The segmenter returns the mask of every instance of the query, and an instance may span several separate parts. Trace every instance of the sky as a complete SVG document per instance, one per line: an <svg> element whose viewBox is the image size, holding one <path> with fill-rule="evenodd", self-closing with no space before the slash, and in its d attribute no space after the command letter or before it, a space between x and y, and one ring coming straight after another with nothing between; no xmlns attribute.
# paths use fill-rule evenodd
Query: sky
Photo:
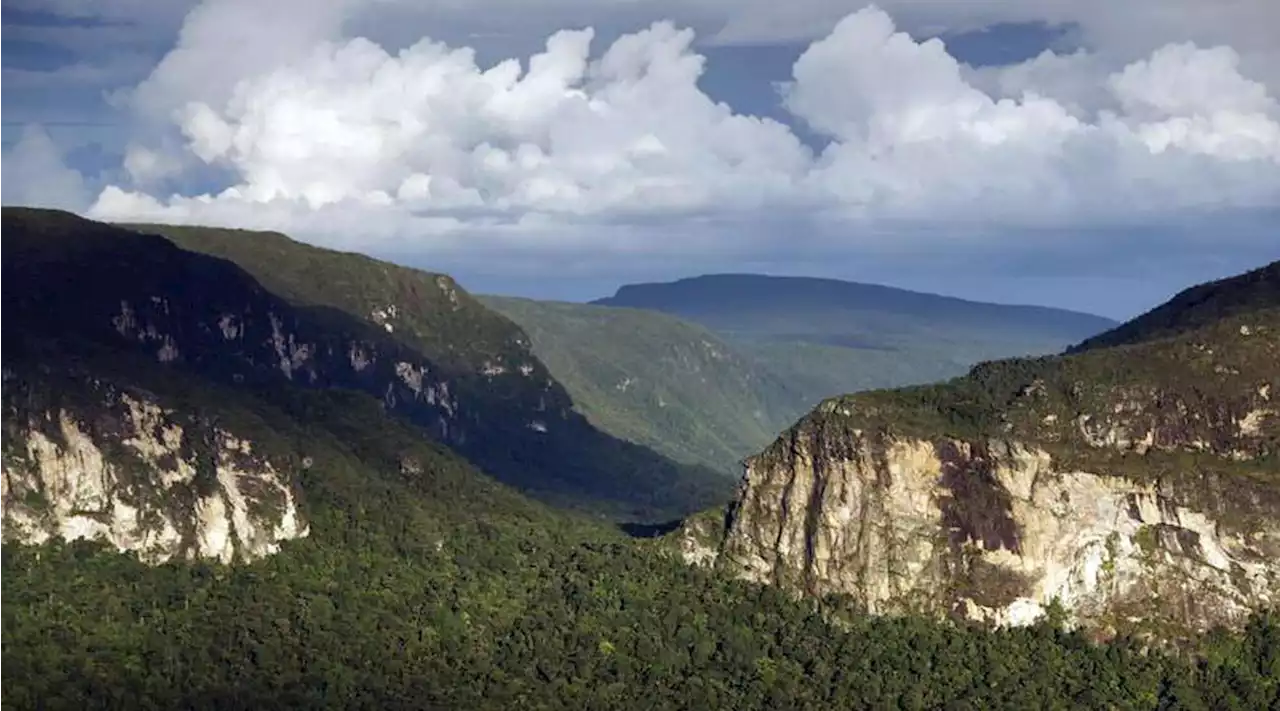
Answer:
<svg viewBox="0 0 1280 711"><path fill-rule="evenodd" d="M998 302L1046 304L1124 318L1144 311L1187 285L1240 272L1280 256L1280 1L1244 0L883 0L878 4L830 0L442 0L428 4L406 0L3 0L3 203L65 208L95 219L206 224L280 230L305 241L452 274L473 291L581 301L610 294L621 284L727 272L809 275L873 282Z"/></svg>

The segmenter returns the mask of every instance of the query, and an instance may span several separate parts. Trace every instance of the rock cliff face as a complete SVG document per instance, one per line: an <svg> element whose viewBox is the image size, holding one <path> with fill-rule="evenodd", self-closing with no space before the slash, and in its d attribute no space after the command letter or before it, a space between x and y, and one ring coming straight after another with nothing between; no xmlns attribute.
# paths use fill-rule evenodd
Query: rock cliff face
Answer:
<svg viewBox="0 0 1280 711"><path fill-rule="evenodd" d="M722 518L693 518L679 535L683 554L690 562L719 564L744 577L815 596L846 595L872 612L950 615L1014 625L1033 623L1056 601L1075 622L1105 631L1149 632L1167 636L1240 621L1251 611L1280 602L1280 402L1280 309L1267 300L1214 322L1174 335L1054 358L983 364L967 377L944 385L830 399L748 463L736 497Z"/></svg>
<svg viewBox="0 0 1280 711"><path fill-rule="evenodd" d="M145 393L124 391L98 380L76 379L81 390L74 404L42 402L40 387L6 369L2 488L4 540L38 544L51 538L103 540L122 551L134 551L145 561L157 563L176 558L211 558L225 563L255 559L278 551L280 542L306 536L309 530L300 513L295 476L255 450L254 443L212 423L188 417L162 406Z"/></svg>

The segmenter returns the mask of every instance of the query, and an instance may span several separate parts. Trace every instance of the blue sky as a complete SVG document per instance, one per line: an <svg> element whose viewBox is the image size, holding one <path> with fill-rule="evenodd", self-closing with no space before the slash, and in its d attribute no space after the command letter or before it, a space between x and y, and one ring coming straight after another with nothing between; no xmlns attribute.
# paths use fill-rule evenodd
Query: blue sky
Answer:
<svg viewBox="0 0 1280 711"><path fill-rule="evenodd" d="M806 274L884 283L994 301L1049 304L1126 318L1186 285L1234 273L1280 257L1280 48L1265 27L1280 26L1280 3L1136 0L1123 6L1092 0L886 0L880 4L805 0L789 4L719 0L621 2L484 0L423 6L403 0L150 1L5 0L3 7L4 203L60 206L95 218L205 223L281 229L300 239L452 273L472 290L580 300L611 293L620 283L720 272Z"/></svg>

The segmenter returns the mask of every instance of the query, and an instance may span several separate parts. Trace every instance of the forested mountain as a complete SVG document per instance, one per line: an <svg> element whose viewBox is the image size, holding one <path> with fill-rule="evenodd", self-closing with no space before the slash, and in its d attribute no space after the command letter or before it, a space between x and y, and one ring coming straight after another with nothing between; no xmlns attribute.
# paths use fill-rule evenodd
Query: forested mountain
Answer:
<svg viewBox="0 0 1280 711"><path fill-rule="evenodd" d="M355 388L383 400L387 409L419 426L490 474L544 500L625 519L658 520L678 516L694 502L710 503L726 496L728 484L721 473L703 467L677 464L647 449L600 432L572 409L570 398L529 348L529 339L516 325L480 304L446 275L432 274L352 254L312 247L276 233L155 225L111 227L52 212L6 210L6 245L12 240L14 280L29 279L31 295L51 302L31 311L42 323L51 320L44 314L87 322L85 333L136 340L140 347L159 349L167 339L196 338L171 365L225 378L292 381L319 387ZM24 276L22 244L56 245L62 245L37 276ZM118 335L109 326L121 314L126 304L138 331ZM234 290L266 294L270 302L249 307ZM152 296L191 306L187 311L167 313ZM49 288L51 283L78 283L85 288L69 292Z"/></svg>
<svg viewBox="0 0 1280 711"><path fill-rule="evenodd" d="M1111 320L1092 315L1044 307L990 304L876 285L815 278L725 274L703 276L666 283L638 284L621 287L614 296L592 302L599 305L659 310L708 327L798 393L806 409L835 394L937 381L960 375L977 362L1000 358L1054 353L1115 325Z"/></svg>

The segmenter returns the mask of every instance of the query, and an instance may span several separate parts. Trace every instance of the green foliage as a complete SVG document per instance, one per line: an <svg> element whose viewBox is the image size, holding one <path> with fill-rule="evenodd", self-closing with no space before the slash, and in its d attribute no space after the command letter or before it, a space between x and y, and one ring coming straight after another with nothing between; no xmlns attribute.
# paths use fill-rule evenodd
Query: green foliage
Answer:
<svg viewBox="0 0 1280 711"><path fill-rule="evenodd" d="M801 400L780 379L763 370L707 329L654 311L485 296L480 301L516 322L531 337L534 353L567 390L579 410L598 427L618 437L647 446L678 461L706 465L736 476L742 459L760 450L803 413Z"/></svg>
<svg viewBox="0 0 1280 711"><path fill-rule="evenodd" d="M398 555L373 539L350 539L340 551L319 541L299 542L272 559L237 568L182 563L151 568L83 543L4 549L3 647L7 674L3 708L735 708L1067 709L1267 708L1279 701L1280 619L1260 615L1239 635L1217 633L1198 659L1142 651L1124 639L1100 645L1046 626L995 632L920 619L855 617L839 624L772 589L727 580L630 544L589 542L478 527L448 534L441 549Z"/></svg>

